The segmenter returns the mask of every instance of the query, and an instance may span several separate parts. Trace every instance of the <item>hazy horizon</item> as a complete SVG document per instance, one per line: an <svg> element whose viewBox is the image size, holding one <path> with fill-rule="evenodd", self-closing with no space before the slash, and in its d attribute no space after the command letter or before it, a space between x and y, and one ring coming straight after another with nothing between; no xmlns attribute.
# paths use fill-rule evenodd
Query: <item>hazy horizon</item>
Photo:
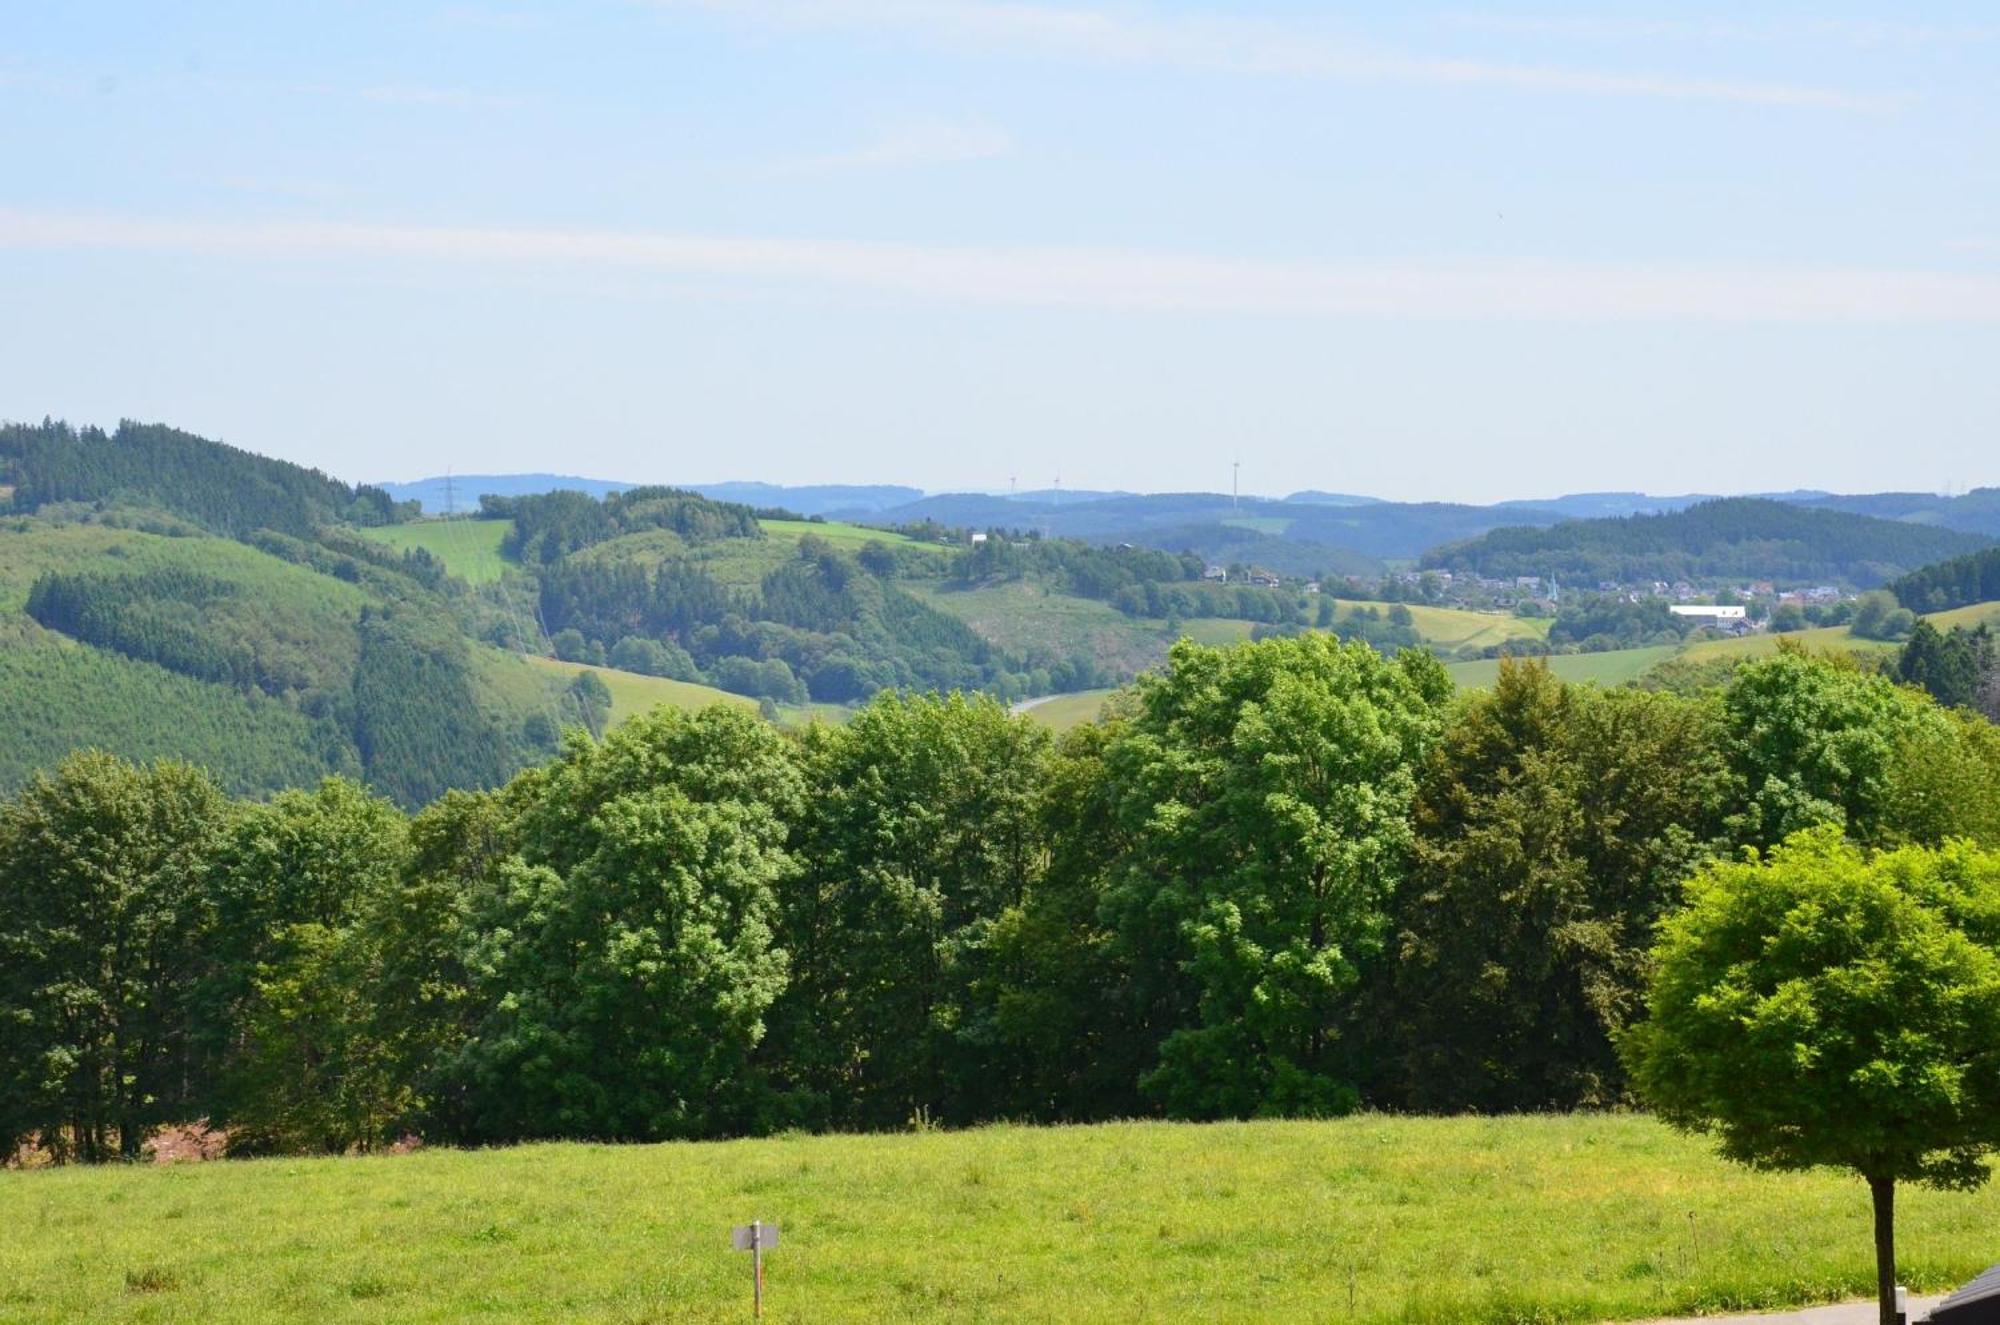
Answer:
<svg viewBox="0 0 2000 1325"><path fill-rule="evenodd" d="M332 10L121 3L24 11L0 40L0 280L11 314L0 334L0 416L156 420L349 477L566 470L654 482L717 470L780 484L900 482L934 492L1051 487L1226 492L1233 460L1248 491L1326 489L1391 499L1484 502L1566 492L1959 491L2000 481L2000 171L1981 166L2000 130L2000 24L1978 3L1808 5L1358 4L1336 15L1298 0L1231 6L1185 0L623 0L570 4L356 2Z"/></svg>

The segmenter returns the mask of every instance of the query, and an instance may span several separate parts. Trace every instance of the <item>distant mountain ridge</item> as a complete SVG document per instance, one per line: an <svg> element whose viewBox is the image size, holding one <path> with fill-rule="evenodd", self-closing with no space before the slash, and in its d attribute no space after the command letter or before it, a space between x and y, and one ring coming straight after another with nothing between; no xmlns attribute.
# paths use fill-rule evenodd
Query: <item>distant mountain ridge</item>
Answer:
<svg viewBox="0 0 2000 1325"><path fill-rule="evenodd" d="M1278 498L1210 493L1138 493L1115 490L1047 488L1020 492L926 492L904 485L796 485L737 481L675 485L713 499L789 509L806 515L886 525L934 522L951 527L1021 529L1106 543L1131 542L1229 559L1248 557L1276 569L1362 574L1369 563L1413 560L1431 551L1503 528L1546 528L1562 522L1673 513L1718 500L1760 500L2000 538L2000 488L1982 488L1953 498L1923 493L1835 494L1812 488L1731 498L1699 493L1656 495L1633 491L1581 492L1484 504L1388 501L1358 494L1306 489ZM632 483L535 474L461 476L452 480L459 510L472 509L482 492L513 497L569 488L600 496L633 488ZM398 500L420 500L428 513L444 510L444 479L376 485Z"/></svg>
<svg viewBox="0 0 2000 1325"><path fill-rule="evenodd" d="M599 498L629 491L646 484L546 473L433 476L404 482L387 482L375 484L397 501L418 500L425 514L441 514L453 508L460 512L477 510L480 495L510 498L541 495L558 490L578 491ZM922 489L898 485L785 485L748 481L730 481L714 483L684 483L670 485L717 500L762 507L782 507L808 516L837 513L870 513L923 498Z"/></svg>
<svg viewBox="0 0 2000 1325"><path fill-rule="evenodd" d="M1574 584L1716 579L1769 579L1792 584L1821 581L1870 589L1921 567L1991 545L1989 536L1763 498L1730 498L1700 502L1679 511L1562 522L1547 528L1507 527L1433 550L1423 556L1423 566L1498 578L1548 574Z"/></svg>

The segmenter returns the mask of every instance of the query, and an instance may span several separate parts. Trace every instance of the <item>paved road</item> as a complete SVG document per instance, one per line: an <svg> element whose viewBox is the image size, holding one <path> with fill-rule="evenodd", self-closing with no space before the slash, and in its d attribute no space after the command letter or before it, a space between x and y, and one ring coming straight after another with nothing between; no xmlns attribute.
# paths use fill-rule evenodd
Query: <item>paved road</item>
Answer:
<svg viewBox="0 0 2000 1325"><path fill-rule="evenodd" d="M1803 1310L1682 1320L1644 1322L1643 1325L1877 1325L1877 1305L1873 1300ZM1912 1321L1921 1321L1926 1313L1942 1300L1941 1296L1910 1298L1909 1309Z"/></svg>

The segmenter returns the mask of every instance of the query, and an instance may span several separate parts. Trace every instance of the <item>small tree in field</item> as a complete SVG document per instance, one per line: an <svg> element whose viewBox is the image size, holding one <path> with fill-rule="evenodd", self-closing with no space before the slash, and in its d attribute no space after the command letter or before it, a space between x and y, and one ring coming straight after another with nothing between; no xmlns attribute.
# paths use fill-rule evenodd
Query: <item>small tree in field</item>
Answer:
<svg viewBox="0 0 2000 1325"><path fill-rule="evenodd" d="M1872 1190L1881 1321L1894 1323L1894 1192L1898 1180L1963 1190L1987 1180L1986 1154L2000 1143L2000 857L1961 843L1868 856L1830 827L1799 833L1764 857L1712 866L1691 882L1686 908L1663 924L1649 989L1650 1020L1630 1030L1621 1044L1636 1087L1672 1126L1717 1135L1724 1156L1756 1168L1786 1170L1836 1166L1862 1175Z"/></svg>

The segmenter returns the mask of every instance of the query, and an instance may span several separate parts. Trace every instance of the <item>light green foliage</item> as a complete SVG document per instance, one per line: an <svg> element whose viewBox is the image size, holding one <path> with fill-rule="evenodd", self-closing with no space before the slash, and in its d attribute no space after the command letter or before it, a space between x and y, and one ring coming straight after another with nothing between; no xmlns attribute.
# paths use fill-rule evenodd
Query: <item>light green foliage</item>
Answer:
<svg viewBox="0 0 2000 1325"><path fill-rule="evenodd" d="M1392 977L1377 1027L1388 1032L1379 1057L1400 1062L1387 1096L1415 1108L1504 1110L1613 1104L1624 1088L1611 1039L1637 1012L1639 980L1658 919L1676 904L1681 881L1717 842L1731 791L1712 705L1675 696L1562 685L1541 663L1507 663L1493 690L1472 697L1430 754L1413 814L1416 840L1412 869L1394 904L1399 928Z"/></svg>
<svg viewBox="0 0 2000 1325"><path fill-rule="evenodd" d="M89 1160L135 1155L151 1126L188 1116L207 1083L194 1035L196 984L209 966L216 918L205 880L231 809L213 783L188 766L164 763L139 768L102 754L82 753L67 758L52 775L38 775L0 810L0 1154L35 1132L51 1150Z"/></svg>
<svg viewBox="0 0 2000 1325"><path fill-rule="evenodd" d="M414 1092L390 1041L374 1033L384 1011L376 1001L379 974L365 932L302 923L277 935L283 956L259 968L239 1023L244 1039L232 1065L226 1089L234 1107L228 1117L231 1152L341 1153L367 1148L393 1136L396 1125L414 1115Z"/></svg>
<svg viewBox="0 0 2000 1325"><path fill-rule="evenodd" d="M779 1223L784 1241L767 1259L767 1320L777 1322L1034 1323L1343 1321L1363 1325L1513 1325L1710 1314L1841 1300L1870 1287L1865 1210L1847 1181L1825 1174L1750 1175L1641 1115L1440 1119L1359 1117L1339 1121L989 1129L920 1135L792 1137L737 1143L607 1147L571 1144L361 1158L0 1173L11 1232L0 1243L0 1315L25 1325L132 1319L246 1325L293 1319L335 1325L488 1319L543 1325L749 1320L748 1257L727 1250L727 1228L754 1217ZM1913 1193L1907 1208L1912 1288L1939 1292L1991 1264L2000 1190L1966 1197Z"/></svg>
<svg viewBox="0 0 2000 1325"><path fill-rule="evenodd" d="M382 1140L393 1114L406 1109L404 1088L386 1079L387 1066L368 1032L379 984L359 920L396 886L406 858L407 823L395 806L350 780L330 777L312 792L290 791L240 814L210 876L209 890L220 912L212 952L215 967L201 987L203 1049L222 1064L217 1120L238 1129L231 1146L247 1150L342 1150Z"/></svg>
<svg viewBox="0 0 2000 1325"><path fill-rule="evenodd" d="M1664 923L1648 996L1649 1019L1628 1033L1624 1046L1638 1090L1670 1124L1715 1135L1726 1157L1767 1169L1842 1168L1866 1177L1873 1192L1882 1321L1893 1321L1895 1184L1909 1179L1947 1188L1976 1187L1988 1178L1986 1157L2000 1142L2000 858L1959 842L1937 851L1912 847L1871 858L1830 825L1797 835L1764 858L1712 866L1694 879L1685 909Z"/></svg>
<svg viewBox="0 0 2000 1325"><path fill-rule="evenodd" d="M983 975L988 927L997 915L1020 900L1040 867L1035 820L1049 748L1048 734L988 698L886 695L863 707L841 728L814 724L803 736L805 775L814 800L794 840L803 875L786 890L785 940L793 959L793 985L781 1005L774 1050L804 1092L795 1108L813 1123L868 1127L898 1126L919 1110L944 1118L990 1117L997 1088L978 1045L986 1038L976 1021L970 987Z"/></svg>
<svg viewBox="0 0 2000 1325"><path fill-rule="evenodd" d="M1765 1168L1839 1166L1874 1176L1960 1184L1983 1179L1980 1152L2000 1144L2000 876L2000 858L1961 844L1935 851L1911 846L1872 859L1829 827L1798 835L1762 859L1716 864L1695 878L1686 908L1665 922L1648 997L1651 1020L1631 1032L1628 1048L1640 1089L1671 1122L1716 1133L1728 1157Z"/></svg>
<svg viewBox="0 0 2000 1325"><path fill-rule="evenodd" d="M514 850L476 886L469 905L464 959L477 1020L458 1062L474 1135L493 1139L538 1136L671 1137L740 1129L751 1120L750 1054L764 1034L764 1015L785 985L788 960L775 941L776 887L794 869L783 842L801 792L796 762L780 734L755 717L717 706L694 716L663 710L624 725L599 744L573 739L558 763L519 777L506 796L519 809L509 835Z"/></svg>
<svg viewBox="0 0 2000 1325"><path fill-rule="evenodd" d="M1948 716L1923 696L1838 659L1813 657L1791 647L1770 658L1742 666L1722 693L1734 764L1748 795L1740 836L1742 841L1768 846L1801 829L1830 821L1864 843L1899 840L1915 828L1937 828L1938 806L1910 807L1896 795L1900 762L1912 747L1952 744L1958 734Z"/></svg>
<svg viewBox="0 0 2000 1325"><path fill-rule="evenodd" d="M1174 647L1167 670L1138 682L1135 714L1103 755L1117 820L1130 848L1113 864L1104 905L1120 941L1165 1008L1159 1065L1146 1084L1172 1114L1193 1117L1332 1112L1353 1106L1353 1091L1335 1074L1335 1040L1363 964L1381 947L1387 901L1400 879L1411 840L1407 812L1415 787L1413 767L1437 735L1451 684L1430 654L1410 651L1392 662L1363 645L1314 635L1214 650L1184 642Z"/></svg>

